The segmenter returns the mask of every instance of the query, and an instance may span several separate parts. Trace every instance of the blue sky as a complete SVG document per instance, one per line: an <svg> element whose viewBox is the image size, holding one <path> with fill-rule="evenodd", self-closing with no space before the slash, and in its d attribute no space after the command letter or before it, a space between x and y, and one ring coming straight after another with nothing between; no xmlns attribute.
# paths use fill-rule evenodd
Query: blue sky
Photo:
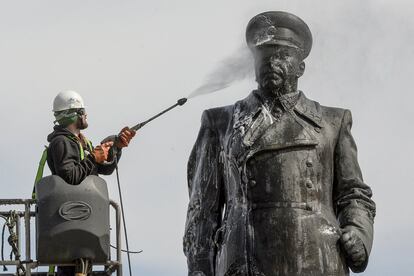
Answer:
<svg viewBox="0 0 414 276"><path fill-rule="evenodd" d="M196 88L217 65L244 45L244 30L249 19L257 13L268 10L285 10L296 14L307 22L313 34L314 44L311 54L306 60L306 71L298 86L309 97L325 105L345 107L352 110L354 120L353 133L359 149L359 159L366 182L372 186L378 207L374 245L368 269L363 275L414 275L412 264L414 243L411 234L414 230L412 193L414 154L412 147L414 115L412 89L414 26L412 2L399 0L333 1L324 0L304 1L251 1L243 0L217 1L164 0L140 1L51 1L0 1L0 85L2 126L0 172L2 198L26 197L30 195L38 160L53 122L51 107L54 96L62 90L73 89L82 94L88 108L90 126L84 133L94 142L118 131L125 125L134 125L170 105ZM129 148L125 150L120 165L130 237L130 248L145 250L141 255L132 257L135 275L156 276L181 276L186 274L186 261L182 252L182 241L188 196L186 188L186 162L198 131L202 109L231 104L247 95L255 86L254 79L246 79L220 92L192 99L184 106L153 122L141 130ZM117 198L115 177L106 177L113 199Z"/></svg>

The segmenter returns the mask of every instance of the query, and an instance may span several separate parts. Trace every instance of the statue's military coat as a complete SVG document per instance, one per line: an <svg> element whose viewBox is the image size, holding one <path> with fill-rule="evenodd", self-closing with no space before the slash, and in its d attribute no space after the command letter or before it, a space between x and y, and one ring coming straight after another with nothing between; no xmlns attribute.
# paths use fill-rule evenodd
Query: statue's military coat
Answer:
<svg viewBox="0 0 414 276"><path fill-rule="evenodd" d="M375 210L371 189L364 183L357 160L357 149L350 132L352 123L350 110L322 106L306 98L301 91L294 107L283 113L278 120L271 116L260 99L258 91L254 91L245 99L231 106L211 109L204 112L200 131L188 163L189 202L184 240L184 250L188 259L189 275L200 276L246 276L349 275L348 265L356 272L365 270L367 262L359 267L352 266L344 257L339 242L341 227L351 226L362 240L368 256L372 245Z"/></svg>

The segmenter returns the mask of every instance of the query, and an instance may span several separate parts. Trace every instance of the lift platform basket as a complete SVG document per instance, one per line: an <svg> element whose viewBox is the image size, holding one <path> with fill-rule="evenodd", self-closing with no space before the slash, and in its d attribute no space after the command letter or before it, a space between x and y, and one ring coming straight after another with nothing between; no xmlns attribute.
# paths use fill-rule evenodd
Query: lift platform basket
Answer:
<svg viewBox="0 0 414 276"><path fill-rule="evenodd" d="M87 258L93 261L94 264L105 264L109 259L110 245L109 212L109 199L106 181L97 176L91 175L78 185L70 185L58 176L53 175L42 178L36 186L37 203L36 214L37 256L39 263L46 264L58 264L73 263L74 260L81 258Z"/></svg>

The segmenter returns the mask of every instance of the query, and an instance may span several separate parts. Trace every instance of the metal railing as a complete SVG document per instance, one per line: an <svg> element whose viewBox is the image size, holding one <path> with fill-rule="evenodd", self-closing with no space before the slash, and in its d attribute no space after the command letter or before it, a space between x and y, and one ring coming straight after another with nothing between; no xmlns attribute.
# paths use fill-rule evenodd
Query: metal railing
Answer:
<svg viewBox="0 0 414 276"><path fill-rule="evenodd" d="M24 222L25 236L24 244L25 250L25 260L17 259L15 253L15 260L0 260L0 266L16 266L16 271L18 272L20 268L24 267L25 271L19 274L28 276L32 275L31 270L41 266L48 266L51 264L44 264L32 259L31 254L31 219L32 217L36 218L36 213L31 210L31 206L36 204L36 200L30 199L0 199L0 206L15 205L24 205L24 211L19 210L15 211L0 211L0 216L7 220L12 215L17 217L15 226L14 227L17 238L17 256L21 256L21 219L23 218ZM116 237L116 260L108 260L105 266L105 274L110 275L114 272L116 272L117 276L122 276L122 263L121 240L121 213L119 205L114 201L110 199L110 205L115 211ZM69 264L52 264L56 266ZM6 275L11 275L10 273Z"/></svg>

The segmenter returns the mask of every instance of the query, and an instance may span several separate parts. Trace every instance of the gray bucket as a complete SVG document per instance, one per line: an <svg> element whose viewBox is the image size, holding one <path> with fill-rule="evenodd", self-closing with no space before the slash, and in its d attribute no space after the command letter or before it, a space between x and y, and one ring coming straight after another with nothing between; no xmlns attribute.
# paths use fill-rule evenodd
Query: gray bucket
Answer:
<svg viewBox="0 0 414 276"><path fill-rule="evenodd" d="M42 264L64 264L71 263L75 260L81 258L87 258L92 260L94 264L104 264L109 259L110 245L109 214L109 200L107 186L105 180L97 176L92 175L88 177L78 185L70 185L58 176L53 175L42 178L36 186L37 203L36 216L36 241L37 259Z"/></svg>

